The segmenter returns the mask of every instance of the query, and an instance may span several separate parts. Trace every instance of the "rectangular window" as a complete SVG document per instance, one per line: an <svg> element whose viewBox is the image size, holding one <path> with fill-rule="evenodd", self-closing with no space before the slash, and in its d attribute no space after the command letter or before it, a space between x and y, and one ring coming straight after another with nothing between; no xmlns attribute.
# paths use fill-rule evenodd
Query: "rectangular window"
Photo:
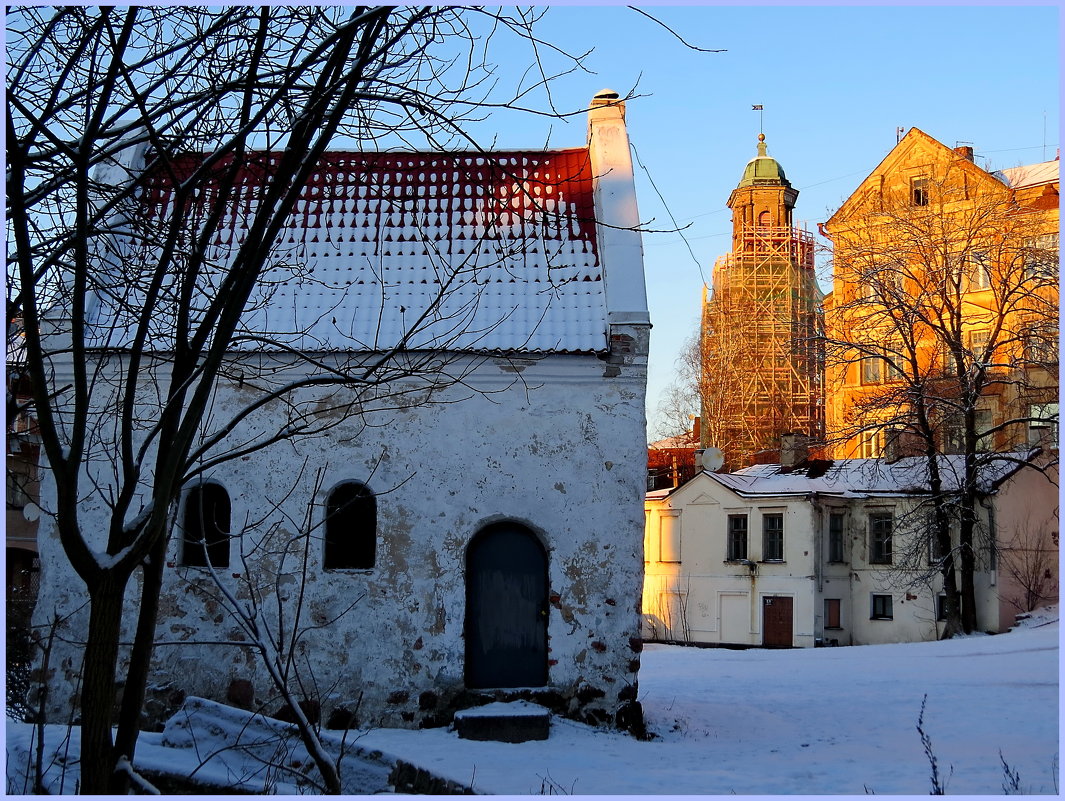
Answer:
<svg viewBox="0 0 1065 801"><path fill-rule="evenodd" d="M861 432L859 436L859 449L858 447L859 458L878 458L884 453L884 432L879 430Z"/></svg>
<svg viewBox="0 0 1065 801"><path fill-rule="evenodd" d="M681 562L681 526L680 511L672 510L673 514L665 513L660 516L660 562Z"/></svg>
<svg viewBox="0 0 1065 801"><path fill-rule="evenodd" d="M1031 404L1029 408L1028 437L1029 444L1033 446L1058 448L1058 429L1059 403L1046 403L1044 404Z"/></svg>
<svg viewBox="0 0 1065 801"><path fill-rule="evenodd" d="M747 560L748 532L748 517L744 514L728 515L727 561Z"/></svg>
<svg viewBox="0 0 1065 801"><path fill-rule="evenodd" d="M938 594L936 597L936 621L946 621L946 598L945 594Z"/></svg>
<svg viewBox="0 0 1065 801"><path fill-rule="evenodd" d="M874 564L891 564L892 556L893 512L870 512L869 517L869 563Z"/></svg>
<svg viewBox="0 0 1065 801"><path fill-rule="evenodd" d="M900 366L904 366L906 353L903 349L903 342L897 337L892 337L888 339L885 349L887 357L884 362L884 373L886 381L900 381L904 379L904 374Z"/></svg>
<svg viewBox="0 0 1065 801"><path fill-rule="evenodd" d="M871 597L871 614L870 618L874 620L893 620L892 596L885 594L873 594Z"/></svg>
<svg viewBox="0 0 1065 801"><path fill-rule="evenodd" d="M768 513L763 515L763 561L784 561L783 513Z"/></svg>
<svg viewBox="0 0 1065 801"><path fill-rule="evenodd" d="M1057 233L1025 238L1023 255L1024 261L1024 278L1029 281L1057 281L1059 262L1059 237Z"/></svg>
<svg viewBox="0 0 1065 801"><path fill-rule="evenodd" d="M987 251L972 251L967 258L968 263L967 278L969 291L981 291L991 288L991 266L990 257Z"/></svg>
<svg viewBox="0 0 1065 801"><path fill-rule="evenodd" d="M968 332L968 348L974 361L984 363L992 361L991 354L986 353L987 348L990 337L990 330L986 329L976 329Z"/></svg>
<svg viewBox="0 0 1065 801"><path fill-rule="evenodd" d="M929 205L929 194L928 179L924 177L911 178L910 185L911 193L911 205L922 207Z"/></svg>
<svg viewBox="0 0 1065 801"><path fill-rule="evenodd" d="M826 598L824 601L824 627L827 629L837 629L841 628L841 599L830 599Z"/></svg>
<svg viewBox="0 0 1065 801"><path fill-rule="evenodd" d="M844 535L844 513L840 512L831 512L829 517L828 556L828 562L839 563L844 561L843 539Z"/></svg>
<svg viewBox="0 0 1065 801"><path fill-rule="evenodd" d="M864 356L861 362L861 382L864 384L877 384L882 382L883 378L883 358L876 356Z"/></svg>
<svg viewBox="0 0 1065 801"><path fill-rule="evenodd" d="M977 436L976 445L977 451L986 452L992 450L993 434L989 435L985 435L994 425L992 409L980 408L975 410L974 415L974 422L975 432Z"/></svg>
<svg viewBox="0 0 1065 801"><path fill-rule="evenodd" d="M1023 346L1023 358L1025 363L1043 366L1057 365L1059 360L1058 347L1058 333L1056 327L1037 320L1027 319L1019 336Z"/></svg>

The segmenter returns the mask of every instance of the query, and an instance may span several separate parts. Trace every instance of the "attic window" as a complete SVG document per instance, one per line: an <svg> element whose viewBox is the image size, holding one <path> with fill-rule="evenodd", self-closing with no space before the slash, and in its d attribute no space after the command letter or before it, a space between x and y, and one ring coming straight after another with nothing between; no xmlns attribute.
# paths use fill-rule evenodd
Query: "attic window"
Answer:
<svg viewBox="0 0 1065 801"><path fill-rule="evenodd" d="M912 179L910 183L911 193L911 205L916 206L927 206L929 202L928 181L927 177L917 177Z"/></svg>
<svg viewBox="0 0 1065 801"><path fill-rule="evenodd" d="M377 513L375 496L369 488L359 482L347 482L339 485L329 495L326 506L324 561L324 569L372 569L375 565L377 530Z"/></svg>

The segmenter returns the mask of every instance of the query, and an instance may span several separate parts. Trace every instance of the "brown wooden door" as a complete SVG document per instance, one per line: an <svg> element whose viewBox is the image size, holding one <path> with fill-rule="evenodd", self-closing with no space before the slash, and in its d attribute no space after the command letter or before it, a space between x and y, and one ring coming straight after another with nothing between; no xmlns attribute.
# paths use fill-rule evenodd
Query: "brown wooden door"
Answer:
<svg viewBox="0 0 1065 801"><path fill-rule="evenodd" d="M763 646L772 647L791 647L793 634L793 598L786 596L765 596L762 601L762 620Z"/></svg>

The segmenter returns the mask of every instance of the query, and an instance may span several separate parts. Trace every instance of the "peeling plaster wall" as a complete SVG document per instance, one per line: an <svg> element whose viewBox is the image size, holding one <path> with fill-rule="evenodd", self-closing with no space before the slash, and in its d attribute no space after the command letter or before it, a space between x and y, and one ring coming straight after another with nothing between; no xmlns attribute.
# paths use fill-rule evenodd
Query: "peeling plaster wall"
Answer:
<svg viewBox="0 0 1065 801"><path fill-rule="evenodd" d="M587 719L606 722L623 699L634 698L638 666L645 458L646 326L613 327L611 356L557 355L517 362L486 358L462 386L450 387L433 404L344 418L318 438L282 443L214 468L204 476L226 487L233 503L231 564L221 577L237 597L247 601L249 577L260 585L260 604L291 614L303 582L305 630L297 660L305 681L313 678L325 721L335 709L356 710L360 725L414 726L432 721L463 692L465 577L465 548L481 527L499 520L516 520L538 534L547 550L550 589L548 689ZM172 543L156 639L154 687L224 700L234 679L247 680L268 713L279 707L265 670L224 607L197 590L213 586L204 569L180 567L178 534ZM323 571L320 527L314 530L304 572L301 547L289 555L278 581L273 580L283 542L322 520L328 491L346 479L366 483L378 496L377 566L371 570ZM72 578L47 517L42 522L42 591L37 613L39 624L54 611L73 614L66 629L76 640L86 618L80 582ZM49 717L66 720L76 684L79 649L64 645L54 654ZM247 387L220 386L213 405L216 419L248 400ZM233 442L267 421L253 418L233 435ZM104 512L99 499L89 498L84 509Z"/></svg>

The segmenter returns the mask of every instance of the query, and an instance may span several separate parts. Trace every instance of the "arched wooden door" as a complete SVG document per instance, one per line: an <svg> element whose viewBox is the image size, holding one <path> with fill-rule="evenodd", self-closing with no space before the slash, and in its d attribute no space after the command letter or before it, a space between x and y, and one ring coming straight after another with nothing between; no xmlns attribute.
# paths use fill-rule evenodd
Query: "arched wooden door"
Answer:
<svg viewBox="0 0 1065 801"><path fill-rule="evenodd" d="M468 547L466 560L465 677L468 688L544 687L547 682L547 632L548 608L547 555L537 537L529 530L515 523L492 524L479 532Z"/></svg>

